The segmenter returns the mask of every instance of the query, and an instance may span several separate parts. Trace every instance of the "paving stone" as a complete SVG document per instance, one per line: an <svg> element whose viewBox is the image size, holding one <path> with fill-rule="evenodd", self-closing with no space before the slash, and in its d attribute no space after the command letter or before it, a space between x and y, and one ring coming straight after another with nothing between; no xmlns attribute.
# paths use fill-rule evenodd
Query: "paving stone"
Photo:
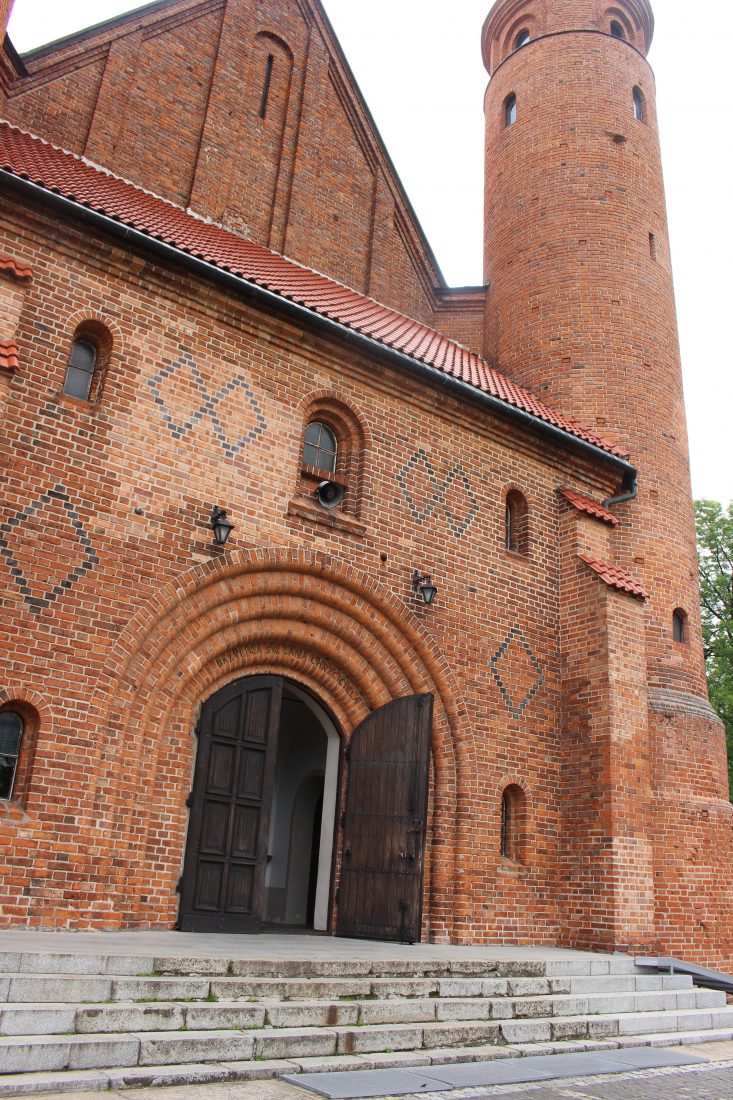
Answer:
<svg viewBox="0 0 733 1100"><path fill-rule="evenodd" d="M488 1061L521 1056L520 1048L509 1046L499 1046L491 1044L480 1044L473 1046L434 1048L429 1050L431 1064L436 1065L476 1061Z"/></svg>
<svg viewBox="0 0 733 1100"><path fill-rule="evenodd" d="M436 1009L441 1004L436 999L425 999L360 1002L358 1019L359 1023L367 1025L386 1023L410 1023L432 1021L436 1020ZM344 1021L344 1023L357 1021Z"/></svg>
<svg viewBox="0 0 733 1100"><path fill-rule="evenodd" d="M179 1065L164 1065L129 1067L110 1070L108 1077L109 1087L119 1090L166 1086L194 1084L199 1085L232 1079L233 1073L229 1066L221 1064L191 1063Z"/></svg>
<svg viewBox="0 0 733 1100"><path fill-rule="evenodd" d="M9 952L2 952L0 955L0 973L17 972L18 970L21 956L20 952L15 953Z"/></svg>
<svg viewBox="0 0 733 1100"><path fill-rule="evenodd" d="M0 1039L0 1073L5 1074L11 1073L44 1072L63 1069L68 1066L70 1043L68 1038L60 1039L54 1036L54 1041L43 1040L26 1036L18 1037L14 1036Z"/></svg>
<svg viewBox="0 0 733 1100"><path fill-rule="evenodd" d="M24 953L20 957L19 964L17 968L18 973L81 975L99 975L105 973L106 956L100 955L72 953L65 954Z"/></svg>
<svg viewBox="0 0 733 1100"><path fill-rule="evenodd" d="M421 1049L423 1038L423 1029L419 1027L385 1025L384 1027L348 1029L339 1031L337 1049L339 1053L349 1054L360 1053L387 1052L398 1050Z"/></svg>
<svg viewBox="0 0 733 1100"><path fill-rule="evenodd" d="M289 1002L278 1004L268 1004L266 1008L266 1024L271 1027L281 1028L306 1027L332 1027L338 1025L356 1024L359 1020L360 1002L310 1003Z"/></svg>
<svg viewBox="0 0 733 1100"><path fill-rule="evenodd" d="M426 1025L423 1030L423 1044L426 1049L438 1047L474 1045L478 1043L492 1043L501 1041L501 1025L497 1023L475 1021L442 1026L440 1024Z"/></svg>
<svg viewBox="0 0 733 1100"><path fill-rule="evenodd" d="M527 1042L543 1042L551 1039L551 1026L548 1020L508 1020L499 1022L502 1035L508 1043Z"/></svg>
<svg viewBox="0 0 733 1100"><path fill-rule="evenodd" d="M96 1070L80 1071L73 1071L12 1074L0 1077L0 1097L24 1096L48 1093L77 1093L89 1090L107 1090L109 1083L109 1076L106 1072Z"/></svg>
<svg viewBox="0 0 733 1100"><path fill-rule="evenodd" d="M481 981L481 995L485 997L500 997L507 996L508 990L508 979L488 978Z"/></svg>
<svg viewBox="0 0 733 1100"><path fill-rule="evenodd" d="M436 992L442 983L442 979L425 978L421 979L397 978L374 978L371 984L371 994L380 999L388 997L426 997Z"/></svg>
<svg viewBox="0 0 733 1100"><path fill-rule="evenodd" d="M266 1018L266 1010L263 1005L251 1004L244 1002L217 1002L219 1003L184 1005L180 1006L188 1030L205 1030L258 1028L264 1026Z"/></svg>
<svg viewBox="0 0 733 1100"><path fill-rule="evenodd" d="M71 977L48 975L25 975L10 977L10 986L7 996L7 1002L94 1002L111 1000L112 979L102 977Z"/></svg>
<svg viewBox="0 0 733 1100"><path fill-rule="evenodd" d="M279 1077L294 1070L296 1064L293 1060L271 1059L273 1060L249 1061L234 1061L222 1063L222 1068L228 1069L231 1080L265 1080Z"/></svg>
<svg viewBox="0 0 733 1100"><path fill-rule="evenodd" d="M431 1065L432 1061L428 1052L407 1050L405 1051L375 1052L367 1056L375 1068L406 1067L422 1067Z"/></svg>
<svg viewBox="0 0 733 1100"><path fill-rule="evenodd" d="M8 1005L0 1009L0 1035L28 1035L57 1034L75 1031L76 1006L50 1005Z"/></svg>
<svg viewBox="0 0 733 1100"><path fill-rule="evenodd" d="M485 977L494 974L498 972L499 962L487 962L480 960L461 960L457 959L450 963L449 971L450 975L477 976Z"/></svg>
<svg viewBox="0 0 733 1100"><path fill-rule="evenodd" d="M179 978L151 977L141 978L122 977L113 979L110 997L113 1000L168 1000L197 1000L206 998L209 994L210 984L208 979L204 978L183 977ZM85 998L91 1000L104 998Z"/></svg>
<svg viewBox="0 0 733 1100"><path fill-rule="evenodd" d="M482 999L463 999L453 998L448 1000L435 1000L433 1010L435 1019L441 1021L478 1020L486 1020L494 1017L492 1007L495 1003L490 1000Z"/></svg>
<svg viewBox="0 0 733 1100"><path fill-rule="evenodd" d="M335 1031L322 1028L289 1028L280 1030L263 1029L254 1033L254 1058L281 1059L290 1059L298 1057L321 1057L335 1055L337 1047L337 1035Z"/></svg>
<svg viewBox="0 0 733 1100"><path fill-rule="evenodd" d="M483 995L485 984L485 980L474 978L449 978L438 980L437 991L440 997L456 997L460 998L479 997Z"/></svg>
<svg viewBox="0 0 733 1100"><path fill-rule="evenodd" d="M288 1061L290 1067L297 1066L299 1070L310 1073L354 1071L373 1068L377 1067L374 1059L378 1056L373 1054L367 1055L362 1054L351 1056L344 1055L301 1059L295 1058ZM408 1052L413 1055L418 1056L415 1052Z"/></svg>
<svg viewBox="0 0 733 1100"><path fill-rule="evenodd" d="M150 970L157 975L176 976L219 976L228 974L230 970L230 960L225 957L155 957Z"/></svg>
<svg viewBox="0 0 733 1100"><path fill-rule="evenodd" d="M582 1039L588 1037L589 1031L588 1020L578 1020L562 1018L558 1018L551 1021L551 1035L553 1040Z"/></svg>
<svg viewBox="0 0 733 1100"><path fill-rule="evenodd" d="M252 1036L235 1031L189 1031L180 1033L140 1033L138 1037L140 1041L139 1065L144 1066L189 1063L203 1063L226 1060L250 1060L253 1056L254 1041Z"/></svg>
<svg viewBox="0 0 733 1100"><path fill-rule="evenodd" d="M545 977L549 972L547 969L548 963L544 960L516 960L502 960L498 963L497 970L497 976L502 977L516 977L520 978L533 977Z"/></svg>
<svg viewBox="0 0 733 1100"><path fill-rule="evenodd" d="M68 1065L70 1069L106 1069L111 1067L137 1065L141 1045L138 1036L81 1035L69 1036Z"/></svg>
<svg viewBox="0 0 733 1100"><path fill-rule="evenodd" d="M507 994L511 997L538 996L551 993L550 984L547 978L538 979L534 978L515 978L507 980Z"/></svg>
<svg viewBox="0 0 733 1100"><path fill-rule="evenodd" d="M184 1011L181 1005L167 1003L157 1004L143 1004L129 1002L98 1006L87 1006L77 1009L72 1029L80 1033L119 1032L145 1030L153 1031L170 1030L177 1030L184 1026Z"/></svg>
<svg viewBox="0 0 733 1100"><path fill-rule="evenodd" d="M273 960L232 959L230 963L230 973L234 976L250 977L295 978L324 977L357 977L369 975L372 971L372 963L365 959L344 960L332 959L316 959L318 960L284 958Z"/></svg>

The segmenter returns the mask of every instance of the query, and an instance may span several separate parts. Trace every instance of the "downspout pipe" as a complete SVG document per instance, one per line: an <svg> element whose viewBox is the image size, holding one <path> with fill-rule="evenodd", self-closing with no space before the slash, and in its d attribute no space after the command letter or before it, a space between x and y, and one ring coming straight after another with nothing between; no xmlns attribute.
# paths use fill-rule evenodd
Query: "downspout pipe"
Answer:
<svg viewBox="0 0 733 1100"><path fill-rule="evenodd" d="M633 500L637 497L638 491L638 476L636 470L629 470L624 475L620 493L603 501L603 507L608 509L617 504Z"/></svg>
<svg viewBox="0 0 733 1100"><path fill-rule="evenodd" d="M20 191L67 210L78 220L87 220L117 237L134 242L192 271L268 304L278 312L298 317L312 328L319 328L388 359L405 370L431 380L442 388L454 391L464 398L491 408L497 414L512 419L566 447L571 447L599 461L612 465L622 472L625 484L636 484L637 471L627 460L477 388L434 367L388 347L376 340L229 271L74 201L4 169L0 169L0 178Z"/></svg>

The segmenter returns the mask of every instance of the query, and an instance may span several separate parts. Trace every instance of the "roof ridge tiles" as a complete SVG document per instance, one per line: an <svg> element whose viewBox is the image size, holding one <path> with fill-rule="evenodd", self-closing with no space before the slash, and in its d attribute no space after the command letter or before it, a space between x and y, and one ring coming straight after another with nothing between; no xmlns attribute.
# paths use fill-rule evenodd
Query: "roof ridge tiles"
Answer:
<svg viewBox="0 0 733 1100"><path fill-rule="evenodd" d="M80 155L67 151L6 121L0 120L0 168L45 190L54 193L216 267L357 332L371 340L448 375L617 458L627 457L619 448L551 409L469 349L420 321L359 292L291 258L286 257L143 188Z"/></svg>

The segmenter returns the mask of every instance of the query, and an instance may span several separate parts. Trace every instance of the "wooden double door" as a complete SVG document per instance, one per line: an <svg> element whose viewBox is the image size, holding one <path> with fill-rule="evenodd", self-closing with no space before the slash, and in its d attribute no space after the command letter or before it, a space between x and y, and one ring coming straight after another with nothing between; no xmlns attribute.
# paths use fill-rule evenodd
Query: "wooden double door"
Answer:
<svg viewBox="0 0 733 1100"><path fill-rule="evenodd" d="M201 713L188 836L181 887L179 927L184 931L249 932L258 931L266 915L266 873L284 679L272 676L254 676L229 684L206 702ZM413 942L420 938L432 709L432 695L419 695L396 700L369 715L353 733L342 771L347 781L342 822L343 850L336 931L339 935Z"/></svg>

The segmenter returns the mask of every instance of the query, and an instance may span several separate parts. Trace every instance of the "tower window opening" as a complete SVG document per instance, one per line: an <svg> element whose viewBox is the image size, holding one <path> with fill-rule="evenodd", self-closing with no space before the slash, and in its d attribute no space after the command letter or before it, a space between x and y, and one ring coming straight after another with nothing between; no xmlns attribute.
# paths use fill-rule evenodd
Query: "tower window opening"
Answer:
<svg viewBox="0 0 733 1100"><path fill-rule="evenodd" d="M515 49L519 49L530 41L530 34L529 30L525 28L518 33L515 39L514 46Z"/></svg>
<svg viewBox="0 0 733 1100"><path fill-rule="evenodd" d="M644 96L641 90L637 85L633 89L633 108L635 120L645 121L645 101Z"/></svg>
<svg viewBox="0 0 733 1100"><path fill-rule="evenodd" d="M610 25L610 31L612 36L618 39L625 40L626 38L623 27L618 21L612 21Z"/></svg>
<svg viewBox="0 0 733 1100"><path fill-rule="evenodd" d="M504 113L505 125L508 127L513 125L517 119L517 99L516 94L512 93L506 98L504 105Z"/></svg>
<svg viewBox="0 0 733 1100"><path fill-rule="evenodd" d="M683 609L678 608L673 611L673 641L680 643L686 643L688 640L687 616Z"/></svg>
<svg viewBox="0 0 733 1100"><path fill-rule="evenodd" d="M656 237L654 233L650 232L649 235L649 246L650 256L652 260L656 261L657 257Z"/></svg>
<svg viewBox="0 0 733 1100"><path fill-rule="evenodd" d="M259 111L259 117L264 120L266 113L274 62L274 56L269 53L266 63L264 80Z"/></svg>

